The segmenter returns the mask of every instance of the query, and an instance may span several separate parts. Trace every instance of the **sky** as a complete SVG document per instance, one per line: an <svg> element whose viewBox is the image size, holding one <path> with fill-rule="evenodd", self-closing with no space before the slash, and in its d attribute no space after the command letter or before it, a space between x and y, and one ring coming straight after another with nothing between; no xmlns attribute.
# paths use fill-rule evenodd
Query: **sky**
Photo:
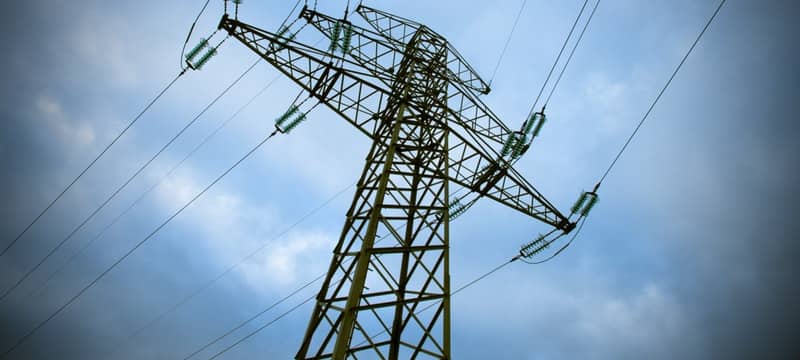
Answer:
<svg viewBox="0 0 800 360"><path fill-rule="evenodd" d="M796 259L798 252L798 124L800 71L797 66L800 7L791 1L731 1L727 3L600 190L600 201L575 243L553 260L541 265L512 264L452 298L453 359L567 359L791 359L800 355L793 328L800 320ZM272 139L5 359L180 359L325 272L369 144L365 137L322 106L293 133ZM0 62L4 80L0 100L0 243L4 248L116 135L180 70L180 47L203 1L19 1L6 6L0 34L5 50ZM718 4L710 0L604 0L547 108L549 120L538 143L515 166L555 205L565 212L581 192L593 187ZM200 118L118 196L0 304L0 349L6 350L68 300L264 137L300 90L270 66L261 62ZM0 290L9 289L191 119L258 58L235 41L228 41L204 69L184 75L78 183L0 259ZM516 128L525 117L583 1L529 0L485 101L506 124ZM521 1L365 1L368 5L422 22L446 37L484 78L491 76ZM485 199L451 224L451 276L455 288L515 256L520 245L549 229L546 225ZM312 310L307 303L225 353L220 359L293 358ZM193 358L206 359L318 292L317 282ZM295 2L245 1L239 19L262 28L277 28ZM214 31L222 13L222 2L214 0L197 25L193 41ZM267 89L176 170L164 177L182 158L267 85ZM337 16L343 14L346 1L321 1L318 10ZM159 185L113 226L103 229L155 183ZM310 29L300 38L312 42L319 36Z"/></svg>

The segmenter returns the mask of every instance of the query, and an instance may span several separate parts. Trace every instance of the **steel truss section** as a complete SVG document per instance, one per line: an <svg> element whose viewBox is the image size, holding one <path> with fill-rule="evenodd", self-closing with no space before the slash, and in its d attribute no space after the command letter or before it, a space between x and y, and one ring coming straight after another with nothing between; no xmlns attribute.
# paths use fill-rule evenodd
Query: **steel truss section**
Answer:
<svg viewBox="0 0 800 360"><path fill-rule="evenodd" d="M301 15L311 26L333 40L335 31L345 25L352 36L343 54L321 50L294 40L292 36L275 34L224 16L219 26L371 139L372 144L323 286L318 295L297 359L398 358L450 359L449 199L452 185L463 187L479 196L491 198L563 231L572 230L573 225L500 155L500 147L513 132L473 92L488 93L488 86L443 37L418 23L360 5L356 12L373 28L369 29L304 8Z"/></svg>

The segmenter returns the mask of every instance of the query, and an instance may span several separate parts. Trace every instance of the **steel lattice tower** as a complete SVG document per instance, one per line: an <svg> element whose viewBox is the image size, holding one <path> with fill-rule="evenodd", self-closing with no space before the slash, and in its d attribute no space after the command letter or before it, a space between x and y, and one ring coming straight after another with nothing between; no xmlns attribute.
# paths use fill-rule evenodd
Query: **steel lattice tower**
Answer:
<svg viewBox="0 0 800 360"><path fill-rule="evenodd" d="M444 37L419 23L360 5L356 11L370 28L364 28L304 7L301 17L332 41L334 51L343 28L348 38L341 45L341 56L293 40L294 36L285 31L267 32L224 15L220 26L373 141L329 269L318 296L296 359L344 358L429 358L450 359L449 211L451 190L457 187L504 204L565 232L575 227L511 166L513 160L501 150L509 138L521 133L509 130L478 97L489 92L488 86Z"/></svg>

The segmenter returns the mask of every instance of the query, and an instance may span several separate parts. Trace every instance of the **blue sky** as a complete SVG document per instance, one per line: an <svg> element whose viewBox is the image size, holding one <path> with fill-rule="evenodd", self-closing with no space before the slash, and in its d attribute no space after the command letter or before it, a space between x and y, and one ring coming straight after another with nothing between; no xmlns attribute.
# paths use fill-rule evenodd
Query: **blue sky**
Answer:
<svg viewBox="0 0 800 360"><path fill-rule="evenodd" d="M792 358L800 353L789 326L798 323L795 255L798 207L792 187L798 182L797 143L798 84L797 5L789 1L731 1L727 4L601 190L601 201L576 243L553 261L536 267L515 263L453 298L453 358L555 359ZM266 145L11 355L10 359L179 359L324 271L353 193L351 188L279 239L274 236L356 180L370 143L327 109L319 109L297 130ZM0 34L4 44L0 142L2 194L0 244L7 244L117 133L178 71L180 45L202 1L30 1L9 6ZM516 165L547 198L565 211L582 190L593 186L718 3L710 0L646 1L604 0L548 108L550 120L539 143ZM63 303L263 137L299 89L282 77L122 220L101 237L38 294L28 295L208 134L279 74L267 64L259 64L93 221L0 305L0 348L5 349ZM186 75L122 139L0 262L0 289L9 287L257 58L240 44L230 40L204 70ZM512 128L520 125L583 1L529 1L486 102ZM489 77L520 5L520 1L469 2L449 1L366 1L369 5L423 22L448 38L481 74ZM457 287L513 256L520 245L548 228L498 204L481 202L451 225L452 282ZM289 358L294 355L311 310L306 305L226 354L223 359ZM276 28L294 2L251 1L242 6L241 19L262 28ZM132 340L128 336L266 242L266 249ZM222 342L229 344L319 290L316 284ZM197 35L212 32L221 16L221 1L214 1L197 27ZM339 16L345 1L323 1L319 10ZM194 358L206 359L225 346L220 344Z"/></svg>

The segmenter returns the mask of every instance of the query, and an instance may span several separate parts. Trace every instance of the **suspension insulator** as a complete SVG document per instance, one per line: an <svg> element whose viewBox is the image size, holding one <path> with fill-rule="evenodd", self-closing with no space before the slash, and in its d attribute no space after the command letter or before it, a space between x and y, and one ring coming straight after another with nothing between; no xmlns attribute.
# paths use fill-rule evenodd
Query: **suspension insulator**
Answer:
<svg viewBox="0 0 800 360"><path fill-rule="evenodd" d="M536 122L538 117L538 113L534 113L525 123L524 127L523 128L523 132L526 134L530 134Z"/></svg>
<svg viewBox="0 0 800 360"><path fill-rule="evenodd" d="M301 123L306 120L306 114L302 112L299 116L287 124L283 131L285 133L289 133Z"/></svg>
<svg viewBox="0 0 800 360"><path fill-rule="evenodd" d="M291 41L296 37L296 33L290 33L289 35L283 38L277 40L278 46L278 50L285 48L289 41Z"/></svg>
<svg viewBox="0 0 800 360"><path fill-rule="evenodd" d="M353 29L352 30L352 25L348 24L345 26L343 38L343 43L341 48L343 53L347 53L349 51L352 39Z"/></svg>
<svg viewBox="0 0 800 360"><path fill-rule="evenodd" d="M296 105L292 105L286 112L277 118L275 122L277 126L282 126L286 121L287 120L298 111L298 107Z"/></svg>
<svg viewBox="0 0 800 360"><path fill-rule="evenodd" d="M460 199L456 198L457 199L452 200L448 206L448 209L451 210L456 207L457 207L461 206Z"/></svg>
<svg viewBox="0 0 800 360"><path fill-rule="evenodd" d="M484 175L489 171L492 166L492 164L491 163L481 167L475 174L475 177L479 177Z"/></svg>
<svg viewBox="0 0 800 360"><path fill-rule="evenodd" d="M208 46L208 40L204 38L202 38L198 44L189 51L186 55L186 60L191 62L202 50Z"/></svg>
<svg viewBox="0 0 800 360"><path fill-rule="evenodd" d="M539 235L536 239L521 247L519 254L523 257L530 258L549 247L550 243L545 240L545 235Z"/></svg>
<svg viewBox="0 0 800 360"><path fill-rule="evenodd" d="M511 154L512 158L518 158L522 155L524 150L526 150L527 140L527 135L523 134L518 134L517 139L513 147L512 152Z"/></svg>
<svg viewBox="0 0 800 360"><path fill-rule="evenodd" d="M587 199L588 194L587 192L583 192L579 198L578 198L574 204L571 209L571 213L576 214L574 213L578 213L581 210L585 203Z"/></svg>
<svg viewBox="0 0 800 360"><path fill-rule="evenodd" d="M453 216L461 206L460 199L456 198L450 202L446 210L452 220Z"/></svg>
<svg viewBox="0 0 800 360"><path fill-rule="evenodd" d="M583 216L588 216L588 215L595 205L598 203L599 199L596 194L592 194L589 198L585 206L581 212L582 217Z"/></svg>
<svg viewBox="0 0 800 360"><path fill-rule="evenodd" d="M516 137L514 133L512 133L507 138L501 151L501 156L505 157L505 156L509 155L514 147L516 141Z"/></svg>
<svg viewBox="0 0 800 360"><path fill-rule="evenodd" d="M457 199L453 202L452 202L449 208L449 220L453 220L458 217L464 213L465 213L468 208L468 207L460 203L459 199Z"/></svg>
<svg viewBox="0 0 800 360"><path fill-rule="evenodd" d="M286 32L288 32L289 28L290 27L283 25L276 34L277 37L283 37Z"/></svg>
<svg viewBox="0 0 800 360"><path fill-rule="evenodd" d="M336 51L338 46L339 39L342 28L341 29L341 24L338 20L334 25L333 30L331 37L331 43L328 50L332 53Z"/></svg>
<svg viewBox="0 0 800 360"><path fill-rule="evenodd" d="M217 49L215 48L211 48L194 64L194 68L198 70L200 70L211 58L217 54Z"/></svg>
<svg viewBox="0 0 800 360"><path fill-rule="evenodd" d="M462 207L458 207L458 208L453 209L449 215L449 219L452 220L453 220L460 216L465 210L466 209Z"/></svg>
<svg viewBox="0 0 800 360"><path fill-rule="evenodd" d="M533 131L533 137L537 137L539 134L545 123L547 118L546 117L544 114L541 114L541 118L540 116L539 121L536 125Z"/></svg>

